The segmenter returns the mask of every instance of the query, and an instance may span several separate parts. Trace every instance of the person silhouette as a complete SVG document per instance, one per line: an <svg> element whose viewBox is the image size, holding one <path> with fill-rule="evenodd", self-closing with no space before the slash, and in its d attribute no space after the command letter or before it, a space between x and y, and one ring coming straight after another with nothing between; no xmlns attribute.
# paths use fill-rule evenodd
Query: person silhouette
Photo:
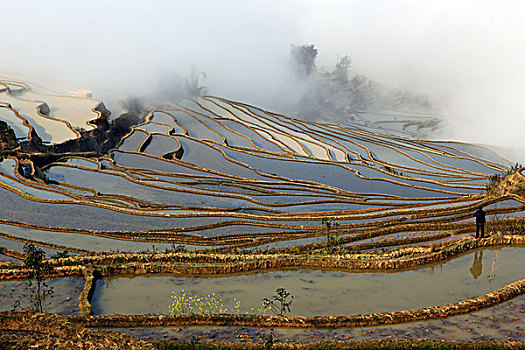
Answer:
<svg viewBox="0 0 525 350"><path fill-rule="evenodd" d="M478 238L481 230L481 234L480 237L484 239L484 234L485 214L485 210L484 212L482 206L479 206L477 210L475 211L474 216L476 219L476 238Z"/></svg>
<svg viewBox="0 0 525 350"><path fill-rule="evenodd" d="M473 264L471 268L470 267L470 272L474 278L475 279L477 279L482 273L482 265L483 251L478 251L480 252L475 252Z"/></svg>

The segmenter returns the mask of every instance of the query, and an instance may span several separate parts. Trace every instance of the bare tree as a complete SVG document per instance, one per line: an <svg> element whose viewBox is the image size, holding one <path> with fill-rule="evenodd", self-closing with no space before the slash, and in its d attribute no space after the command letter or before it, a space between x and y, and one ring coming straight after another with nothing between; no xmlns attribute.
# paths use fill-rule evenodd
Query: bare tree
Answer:
<svg viewBox="0 0 525 350"><path fill-rule="evenodd" d="M165 74L159 81L158 95L163 98L172 101L177 101L185 97L202 96L206 95L208 92L208 88L202 84L207 77L206 73L199 71L196 66L192 66L188 76L184 76L177 74Z"/></svg>
<svg viewBox="0 0 525 350"><path fill-rule="evenodd" d="M198 72L197 68L194 65L191 70L189 78L186 79L185 84L185 93L187 97L196 96L202 96L207 94L207 90L206 86L200 84L201 78L203 82L207 77L206 73L202 72Z"/></svg>

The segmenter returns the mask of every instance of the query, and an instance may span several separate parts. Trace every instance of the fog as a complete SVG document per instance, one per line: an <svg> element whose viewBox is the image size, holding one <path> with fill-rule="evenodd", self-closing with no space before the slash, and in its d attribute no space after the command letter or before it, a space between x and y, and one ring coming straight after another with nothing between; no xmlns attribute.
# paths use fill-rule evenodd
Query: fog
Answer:
<svg viewBox="0 0 525 350"><path fill-rule="evenodd" d="M400 0L352 1L128 1L64 1L10 1L2 3L0 74L33 80L60 87L93 89L96 97L104 99L104 94L117 90L132 95L154 95L161 81L176 75L187 75L193 65L206 74L206 84L211 94L278 109L279 103L298 94L290 85L288 69L290 44L315 44L319 51L317 67L334 67L337 55L349 54L353 60L351 70L386 85L432 96L439 105L445 123L443 137L492 145L520 147L525 123L525 67L525 3L520 1L404 1Z"/></svg>

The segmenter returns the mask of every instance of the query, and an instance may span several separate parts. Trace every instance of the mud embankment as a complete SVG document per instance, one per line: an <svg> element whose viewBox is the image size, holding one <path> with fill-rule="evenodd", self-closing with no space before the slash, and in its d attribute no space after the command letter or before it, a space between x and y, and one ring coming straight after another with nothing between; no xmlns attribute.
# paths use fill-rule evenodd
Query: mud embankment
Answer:
<svg viewBox="0 0 525 350"><path fill-rule="evenodd" d="M441 246L435 251L436 247L405 248L396 250L392 254L384 256L349 255L327 257L272 255L255 254L251 255L233 255L192 253L144 254L123 253L119 254L100 254L89 256L80 256L49 260L54 270L53 277L80 276L85 277L85 287L78 300L82 316L65 316L69 322L85 327L161 327L187 325L311 328L337 328L370 326L400 323L442 318L469 313L498 304L525 293L525 278L490 293L451 304L408 310L361 315L321 316L307 317L299 316L204 314L197 314L173 316L167 315L127 315L89 316L92 312L91 300L97 278L120 275L162 274L166 273L178 275L207 275L228 274L260 270L306 267L369 270L386 270L401 269L444 260L473 249L484 247L524 245L525 236L495 236L483 240L468 238L455 242L450 242ZM5 280L29 278L29 271L19 264L5 263L0 271L0 278ZM0 313L0 318L16 317L16 314Z"/></svg>

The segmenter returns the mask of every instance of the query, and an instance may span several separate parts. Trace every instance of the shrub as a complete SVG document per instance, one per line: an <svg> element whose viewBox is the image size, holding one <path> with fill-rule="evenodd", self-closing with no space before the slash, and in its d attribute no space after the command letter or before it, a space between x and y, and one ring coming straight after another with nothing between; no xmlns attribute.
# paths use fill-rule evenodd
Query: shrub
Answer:
<svg viewBox="0 0 525 350"><path fill-rule="evenodd" d="M275 313L277 313L282 316L287 312L290 312L290 306L293 302L293 298L288 291L284 288L277 288L276 291L277 295L275 295L270 298L263 298L263 305L265 309L271 309Z"/></svg>
<svg viewBox="0 0 525 350"><path fill-rule="evenodd" d="M51 272L51 268L48 263L44 261L45 253L42 249L31 244L25 244L23 249L26 255L24 262L24 266L30 270L31 278L26 284L27 293L22 294L22 297L27 298L30 305L29 310L36 312L43 312L43 306L46 299L54 293L53 288L47 285L46 282L45 274ZM15 309L20 308L20 299L15 302ZM32 282L34 278L35 283Z"/></svg>

